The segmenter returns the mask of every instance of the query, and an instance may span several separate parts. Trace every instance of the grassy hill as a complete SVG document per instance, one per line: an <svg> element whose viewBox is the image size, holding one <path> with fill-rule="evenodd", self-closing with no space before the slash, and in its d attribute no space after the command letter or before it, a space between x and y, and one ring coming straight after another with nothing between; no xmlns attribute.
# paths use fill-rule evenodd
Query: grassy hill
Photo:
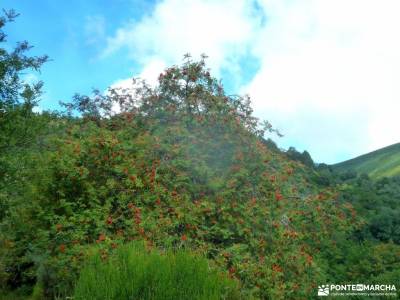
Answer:
<svg viewBox="0 0 400 300"><path fill-rule="evenodd" d="M352 170L361 173L366 173L373 178L389 177L392 176L400 175L400 142L387 147L371 152L349 160L333 165L333 168L339 172L350 171Z"/></svg>

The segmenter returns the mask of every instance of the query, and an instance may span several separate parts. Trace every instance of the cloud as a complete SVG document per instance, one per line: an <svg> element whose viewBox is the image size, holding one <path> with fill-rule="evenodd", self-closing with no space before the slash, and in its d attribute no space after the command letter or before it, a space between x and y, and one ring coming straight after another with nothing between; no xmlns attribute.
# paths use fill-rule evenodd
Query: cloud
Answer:
<svg viewBox="0 0 400 300"><path fill-rule="evenodd" d="M135 74L132 78L124 79L117 80L111 84L109 88L113 89L117 92L127 93L134 94L134 91L137 86L134 80L135 79L145 80L146 83L152 87L156 87L158 83L158 76L167 66L164 61L154 58L150 63L145 66L141 73ZM112 111L115 113L121 112L121 106L117 103L113 103ZM109 93L108 89L105 93Z"/></svg>
<svg viewBox="0 0 400 300"><path fill-rule="evenodd" d="M94 15L92 16L88 16L87 15L85 24L84 31L86 38L86 43L89 44L95 44L101 41L105 38L106 34L105 27L106 23L104 17L100 15Z"/></svg>
<svg viewBox="0 0 400 300"><path fill-rule="evenodd" d="M145 80L147 84L153 87L157 86L159 75L167 66L164 61L156 58L155 58L150 61L150 63L145 66L140 73L136 74L131 78L125 79L121 79L117 80L110 85L110 88L115 89L123 89L128 90L134 88L134 78L137 79Z"/></svg>
<svg viewBox="0 0 400 300"><path fill-rule="evenodd" d="M159 3L150 14L145 16L138 22L132 21L116 31L115 35L108 39L107 46L103 53L103 57L114 53L122 48L127 48L133 59L143 65L150 63L154 57L160 58L170 65L180 62L185 53L189 53L198 58L203 52L209 56L209 65L217 72L223 67L227 67L236 62L239 57L245 54L251 44L252 34L260 24L262 18L257 13L252 1L234 1L230 0L210 1L195 0L191 1L175 0L167 0Z"/></svg>
<svg viewBox="0 0 400 300"><path fill-rule="evenodd" d="M201 1L165 0L156 4L153 10L138 21L130 21L116 31L114 35L107 38L107 46L101 56L106 57L125 49L147 78L151 74L158 75L162 66L180 63L183 54L188 52L197 57L202 53L209 55L209 63L215 75L235 84L235 90L250 94L257 115L268 120L286 135L278 143L285 147L293 145L302 150L307 149L317 161L332 163L382 147L399 141L400 124L397 120L400 109L400 37L398 30L400 23L397 13L400 9L400 2L396 0L324 0L275 0ZM249 76L246 62L255 61L259 64ZM239 78L246 78L246 84Z"/></svg>
<svg viewBox="0 0 400 300"><path fill-rule="evenodd" d="M256 113L269 119L287 135L283 142L286 146L291 143L300 144L311 152L318 161L333 162L379 148L399 141L400 123L396 121L396 116L400 111L400 88L398 84L400 77L400 37L397 32L400 27L400 21L395 12L400 10L400 1L357 1L327 0L329 1L265 1L261 4L269 19L268 24L257 33L261 37L253 47L254 55L260 58L261 68L252 81L241 89L252 96Z"/></svg>
<svg viewBox="0 0 400 300"><path fill-rule="evenodd" d="M37 83L39 80L39 78L37 74L29 72L29 73L24 74L22 78L23 82L31 85Z"/></svg>

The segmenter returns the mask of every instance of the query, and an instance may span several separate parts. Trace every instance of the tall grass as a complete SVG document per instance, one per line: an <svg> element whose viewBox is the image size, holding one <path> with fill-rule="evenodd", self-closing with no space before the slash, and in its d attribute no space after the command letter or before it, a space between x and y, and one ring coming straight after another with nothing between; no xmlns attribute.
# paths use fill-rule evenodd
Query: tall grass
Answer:
<svg viewBox="0 0 400 300"><path fill-rule="evenodd" d="M169 251L162 253L156 250L147 251L142 243L135 242L126 245L117 250L106 262L97 254L89 259L87 266L83 268L75 289L74 300L100 299L104 300L155 299L159 300L200 299L208 300L219 299L238 299L237 283L210 269L207 260L201 257L195 256L183 250L177 252Z"/></svg>

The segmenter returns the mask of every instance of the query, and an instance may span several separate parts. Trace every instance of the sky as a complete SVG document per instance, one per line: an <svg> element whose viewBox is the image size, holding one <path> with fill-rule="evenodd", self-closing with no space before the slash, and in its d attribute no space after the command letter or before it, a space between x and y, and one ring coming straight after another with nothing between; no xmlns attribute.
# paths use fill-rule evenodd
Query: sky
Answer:
<svg viewBox="0 0 400 300"><path fill-rule="evenodd" d="M400 0L239 0L164 0L160 1L112 0L63 1L59 0L0 0L1 8L13 8L21 14L16 21L5 28L9 46L26 39L33 45L32 55L47 54L52 60L42 67L41 74L33 73L25 74L27 80L39 79L45 81L44 94L40 103L40 109L58 109L59 100L69 101L75 93L89 94L92 88L103 90L110 86L124 85L133 77L142 77L154 86L159 73L166 67L181 63L184 53L190 53L195 60L203 53L208 55L207 63L214 76L221 79L229 94L247 94L251 97L255 115L272 123L285 136L281 138L271 136L282 149L292 146L301 151L307 150L316 162L336 163L400 141L400 17Z"/></svg>

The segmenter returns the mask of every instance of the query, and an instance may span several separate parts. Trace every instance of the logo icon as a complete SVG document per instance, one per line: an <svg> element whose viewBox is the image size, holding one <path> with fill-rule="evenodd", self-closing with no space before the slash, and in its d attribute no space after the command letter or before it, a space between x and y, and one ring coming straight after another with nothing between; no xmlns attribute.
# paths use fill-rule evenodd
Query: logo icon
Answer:
<svg viewBox="0 0 400 300"><path fill-rule="evenodd" d="M364 285L362 284L357 284L356 286L356 290L359 291L363 291L364 289Z"/></svg>
<svg viewBox="0 0 400 300"><path fill-rule="evenodd" d="M320 285L322 286L318 286L318 296L328 296L329 294L329 285Z"/></svg>

